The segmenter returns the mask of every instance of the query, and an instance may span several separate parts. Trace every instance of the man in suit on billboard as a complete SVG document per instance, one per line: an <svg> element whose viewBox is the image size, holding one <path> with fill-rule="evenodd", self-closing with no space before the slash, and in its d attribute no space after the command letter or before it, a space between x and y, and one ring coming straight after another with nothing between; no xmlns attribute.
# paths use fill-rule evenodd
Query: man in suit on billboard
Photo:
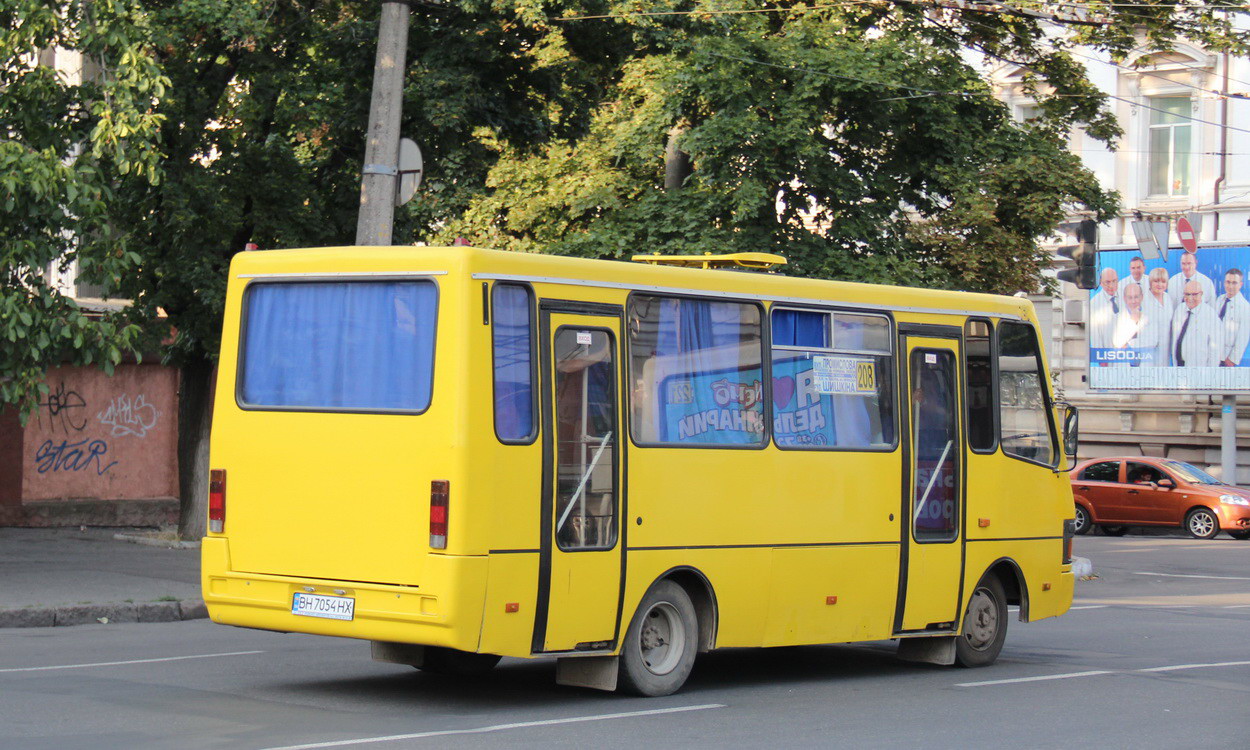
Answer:
<svg viewBox="0 0 1250 750"><path fill-rule="evenodd" d="M1242 272L1235 268L1225 272L1224 285L1225 294L1220 296L1216 303L1217 319L1223 324L1223 347L1219 357L1219 366L1234 367L1239 366L1250 339L1250 304L1241 293L1244 278Z"/></svg>
<svg viewBox="0 0 1250 750"><path fill-rule="evenodd" d="M1219 362L1218 357L1223 342L1222 329L1213 307L1205 303L1201 283L1192 279L1183 288L1181 305L1177 307L1172 320L1170 352L1173 367L1216 367Z"/></svg>
<svg viewBox="0 0 1250 750"><path fill-rule="evenodd" d="M1118 295L1118 274L1113 268L1107 267L1102 270L1100 277L1100 290L1090 298L1090 347L1097 349L1112 348L1116 319L1122 308Z"/></svg>
<svg viewBox="0 0 1250 750"><path fill-rule="evenodd" d="M1139 287L1143 298L1150 293L1149 279L1145 271L1144 261L1139 255L1130 259L1128 275L1119 280L1118 290L1117 294L1122 307L1124 306L1125 294L1128 287L1135 285Z"/></svg>
<svg viewBox="0 0 1250 750"><path fill-rule="evenodd" d="M1178 308L1183 306L1183 291L1186 285L1192 281L1199 282L1203 296L1204 303L1213 308L1216 295L1215 288L1211 279L1197 270L1196 253L1184 252L1181 258L1181 271L1173 276L1169 281L1168 292L1174 307Z"/></svg>

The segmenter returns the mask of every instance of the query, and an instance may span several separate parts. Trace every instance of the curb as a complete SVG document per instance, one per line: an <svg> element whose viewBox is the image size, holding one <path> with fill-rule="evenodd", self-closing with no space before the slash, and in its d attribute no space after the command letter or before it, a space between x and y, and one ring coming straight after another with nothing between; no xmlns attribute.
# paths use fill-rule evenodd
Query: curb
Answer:
<svg viewBox="0 0 1250 750"><path fill-rule="evenodd" d="M17 609L0 609L0 628L49 627L95 624L172 622L207 618L207 610L202 600L182 600L182 601L142 603L69 605L54 607L33 607Z"/></svg>
<svg viewBox="0 0 1250 750"><path fill-rule="evenodd" d="M135 534L119 533L113 535L114 540L149 546L176 549L200 549L201 543L197 541L185 541L165 540L157 539Z"/></svg>

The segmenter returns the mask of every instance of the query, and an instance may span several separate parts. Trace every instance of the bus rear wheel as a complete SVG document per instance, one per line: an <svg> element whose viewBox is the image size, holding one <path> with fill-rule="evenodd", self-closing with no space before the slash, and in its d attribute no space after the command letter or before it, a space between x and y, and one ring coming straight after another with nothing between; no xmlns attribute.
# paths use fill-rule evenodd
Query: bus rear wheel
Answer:
<svg viewBox="0 0 1250 750"><path fill-rule="evenodd" d="M490 672L498 663L501 657L497 655L472 653L441 647L426 646L424 650L423 662L416 667L421 670L446 676L461 677L478 677Z"/></svg>
<svg viewBox="0 0 1250 750"><path fill-rule="evenodd" d="M971 596L964 618L962 632L956 640L955 662L962 667L978 667L991 665L997 658L1005 640L1008 616L1005 591L997 576L987 575L978 583Z"/></svg>
<svg viewBox="0 0 1250 750"><path fill-rule="evenodd" d="M619 661L619 684L623 690L642 696L653 697L673 694L684 684L692 669L698 646L697 615L689 596L681 586L667 579L654 584L643 598L626 632Z"/></svg>

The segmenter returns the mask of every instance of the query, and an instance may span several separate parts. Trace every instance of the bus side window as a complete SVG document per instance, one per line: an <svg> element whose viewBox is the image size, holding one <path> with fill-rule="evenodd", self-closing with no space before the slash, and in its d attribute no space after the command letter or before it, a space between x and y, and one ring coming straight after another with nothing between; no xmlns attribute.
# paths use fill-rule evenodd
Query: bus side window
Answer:
<svg viewBox="0 0 1250 750"><path fill-rule="evenodd" d="M634 441L640 445L762 446L766 441L763 413L762 337L760 307L756 304L632 294L628 309L632 420L630 426Z"/></svg>
<svg viewBox="0 0 1250 750"><path fill-rule="evenodd" d="M1012 322L1003 322L998 327L998 353L1000 420L1000 441L1004 452L1016 457L1053 466L1056 453L1048 419L1044 378L1046 371L1042 365L1034 329L1030 325Z"/></svg>
<svg viewBox="0 0 1250 750"><path fill-rule="evenodd" d="M991 338L992 328L989 320L971 319L965 325L965 363L966 401L968 416L968 446L975 452L993 453L997 446L996 413L994 401L995 386L993 378L993 364L991 350Z"/></svg>
<svg viewBox="0 0 1250 750"><path fill-rule="evenodd" d="M774 308L771 315L774 442L781 448L877 450L887 449L894 444L892 341L889 319L884 316L819 310Z"/></svg>
<svg viewBox="0 0 1250 750"><path fill-rule="evenodd" d="M532 321L532 298L529 288L521 285L498 283L492 289L492 332L493 354L494 422L498 440L507 443L530 443L536 438L533 378L534 368Z"/></svg>

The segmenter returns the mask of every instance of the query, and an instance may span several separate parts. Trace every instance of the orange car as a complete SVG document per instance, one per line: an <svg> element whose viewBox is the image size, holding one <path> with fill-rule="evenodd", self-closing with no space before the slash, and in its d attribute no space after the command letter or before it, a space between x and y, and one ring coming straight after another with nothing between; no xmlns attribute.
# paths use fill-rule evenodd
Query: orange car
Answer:
<svg viewBox="0 0 1250 750"><path fill-rule="evenodd" d="M1096 523L1108 535L1119 536L1132 526L1181 526L1196 538L1211 539L1226 530L1234 539L1250 539L1250 492L1222 482L1190 464L1174 460L1135 456L1092 459L1079 463L1070 473L1076 506L1075 533L1086 534Z"/></svg>

